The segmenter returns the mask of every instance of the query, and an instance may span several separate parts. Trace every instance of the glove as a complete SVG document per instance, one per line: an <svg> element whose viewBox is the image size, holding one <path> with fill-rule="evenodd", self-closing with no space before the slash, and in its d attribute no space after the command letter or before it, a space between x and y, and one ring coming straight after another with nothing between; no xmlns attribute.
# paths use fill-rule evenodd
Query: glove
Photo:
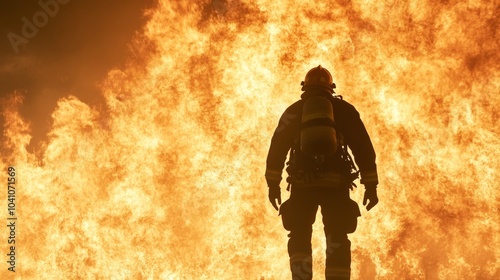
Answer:
<svg viewBox="0 0 500 280"><path fill-rule="evenodd" d="M368 211L374 207L378 202L379 200L377 194L377 186L375 185L366 185L365 187L365 191L363 201L363 205L366 206L367 211ZM367 204L368 201L368 206Z"/></svg>
<svg viewBox="0 0 500 280"><path fill-rule="evenodd" d="M271 185L273 186L269 186L269 196L268 194L269 200L274 208L277 210L279 209L277 205L281 205L281 190L279 185ZM277 204L276 202L277 199Z"/></svg>

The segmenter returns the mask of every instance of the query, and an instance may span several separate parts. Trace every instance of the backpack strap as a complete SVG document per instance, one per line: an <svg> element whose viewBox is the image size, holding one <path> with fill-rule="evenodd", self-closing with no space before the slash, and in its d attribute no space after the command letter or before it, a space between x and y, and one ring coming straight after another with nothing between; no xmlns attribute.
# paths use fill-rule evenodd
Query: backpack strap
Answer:
<svg viewBox="0 0 500 280"><path fill-rule="evenodd" d="M342 160L349 165L350 169L349 180L351 181L351 185L350 187L352 191L353 187L357 187L357 186L354 182L358 177L359 179L359 171L354 163L354 162L348 150L348 147L342 134L342 133L338 132L339 141L339 145L342 152L341 155Z"/></svg>

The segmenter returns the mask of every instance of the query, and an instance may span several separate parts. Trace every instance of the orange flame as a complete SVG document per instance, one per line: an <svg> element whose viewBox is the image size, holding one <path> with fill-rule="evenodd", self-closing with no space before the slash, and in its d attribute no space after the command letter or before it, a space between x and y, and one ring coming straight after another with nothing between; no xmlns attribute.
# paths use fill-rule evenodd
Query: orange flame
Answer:
<svg viewBox="0 0 500 280"><path fill-rule="evenodd" d="M348 1L333 2L214 0L196 4L160 0L143 32L132 45L134 56L127 67L111 71L101 86L107 109L104 113L71 96L61 99L52 115L53 124L41 158L26 150L30 140L29 123L17 113L23 98L17 93L5 102L2 110L5 121L1 169L5 183L7 166L14 165L18 171L18 269L15 275L2 268L1 279L17 276L24 279L285 279L290 278L286 248L286 233L268 201L263 173L265 157L273 129L286 106L300 97L300 82L309 68L321 64L332 72L340 94L359 109L378 154L380 204L369 213L364 211L357 231L351 235L353 254L352 279L500 279L499 191L500 147L498 115L500 79L498 45L498 5L491 1L398 2ZM325 248L320 223L315 224L313 242L315 279L320 279ZM361 203L362 190L354 190L352 197ZM8 216L2 209L0 219ZM9 249L4 241L3 253Z"/></svg>

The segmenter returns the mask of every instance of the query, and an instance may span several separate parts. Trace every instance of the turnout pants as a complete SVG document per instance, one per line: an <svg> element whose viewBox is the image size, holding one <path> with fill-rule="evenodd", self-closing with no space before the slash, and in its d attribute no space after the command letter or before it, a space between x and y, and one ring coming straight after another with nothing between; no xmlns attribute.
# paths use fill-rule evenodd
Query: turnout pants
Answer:
<svg viewBox="0 0 500 280"><path fill-rule="evenodd" d="M293 280L305 280L312 279L312 250L311 245L312 229L319 206L322 214L326 241L326 263L325 276L326 280L341 279L350 279L350 268L351 258L350 241L347 234L355 231L360 213L357 203L350 199L348 187L339 188L329 187L292 187L290 199L284 202L280 208L280 212L285 229L289 231L288 251L290 259L290 266Z"/></svg>

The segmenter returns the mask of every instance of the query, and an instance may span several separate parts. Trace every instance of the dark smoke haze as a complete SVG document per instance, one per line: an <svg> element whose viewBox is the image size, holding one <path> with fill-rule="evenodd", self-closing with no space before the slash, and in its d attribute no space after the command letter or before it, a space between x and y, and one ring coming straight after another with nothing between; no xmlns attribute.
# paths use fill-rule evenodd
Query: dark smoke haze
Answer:
<svg viewBox="0 0 500 280"><path fill-rule="evenodd" d="M104 100L97 85L106 75L110 69L122 66L130 54L129 45L134 35L141 30L147 20L144 11L153 5L152 0L145 1L95 0L42 0L38 1L0 1L0 97L4 97L15 91L19 91L25 96L24 103L20 109L22 116L30 122L33 137L28 150L37 149L50 127L51 115L59 98L70 95L74 95L91 106L101 106ZM31 38L24 38L23 31L26 19L31 23L37 21L39 26L36 31L27 29ZM39 3L45 3L49 7L47 13ZM21 36L28 42L13 41L12 37L22 41ZM13 33L21 37L16 37ZM3 118L1 124L3 128Z"/></svg>

